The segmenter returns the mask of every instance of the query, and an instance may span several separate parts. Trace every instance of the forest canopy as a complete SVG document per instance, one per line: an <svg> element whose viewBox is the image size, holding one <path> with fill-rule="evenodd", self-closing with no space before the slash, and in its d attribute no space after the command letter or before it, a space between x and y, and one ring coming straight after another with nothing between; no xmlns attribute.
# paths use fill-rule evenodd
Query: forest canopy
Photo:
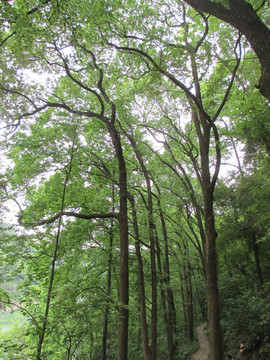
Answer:
<svg viewBox="0 0 270 360"><path fill-rule="evenodd" d="M186 0L146 1L96 0L13 0L0 2L0 122L1 134L0 193L1 197L0 296L3 324L10 323L1 327L0 359L136 360L186 359L196 348L195 326L206 321L210 347L210 360L222 360L229 354L236 359L269 359L270 347L270 244L270 187L269 176L270 138L270 62L269 2L259 0Z"/></svg>

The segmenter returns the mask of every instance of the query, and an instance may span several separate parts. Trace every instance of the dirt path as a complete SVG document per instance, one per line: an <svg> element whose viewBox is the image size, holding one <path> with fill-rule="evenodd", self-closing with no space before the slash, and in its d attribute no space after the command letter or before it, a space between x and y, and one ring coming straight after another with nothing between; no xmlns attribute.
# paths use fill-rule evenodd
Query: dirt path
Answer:
<svg viewBox="0 0 270 360"><path fill-rule="evenodd" d="M205 323L196 327L196 332L198 340L199 347L198 351L191 355L190 360L208 360L209 347L209 343L207 338L204 332L204 329L206 325L206 323Z"/></svg>

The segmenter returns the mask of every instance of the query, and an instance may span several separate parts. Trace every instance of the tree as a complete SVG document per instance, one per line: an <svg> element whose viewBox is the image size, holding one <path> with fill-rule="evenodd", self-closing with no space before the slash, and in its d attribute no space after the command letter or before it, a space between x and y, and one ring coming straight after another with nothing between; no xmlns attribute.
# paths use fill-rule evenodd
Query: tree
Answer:
<svg viewBox="0 0 270 360"><path fill-rule="evenodd" d="M20 119L18 125L22 119L35 115L48 109L61 109L74 116L95 118L102 122L111 138L112 144L115 150L115 154L119 164L119 207L119 215L105 215L105 217L116 217L119 221L121 258L120 265L120 277L119 308L119 358L122 359L126 358L127 347L128 323L128 240L127 213L127 201L126 178L125 161L123 156L120 136L115 126L116 112L115 104L111 101L105 90L103 82L103 71L97 63L96 57L92 51L86 48L77 51L84 51L86 56L91 58L93 70L97 77L95 86L98 88L96 89L83 84L84 79L78 79L74 77L72 67L75 65L70 63L71 57L69 60L62 54L60 42L58 43L59 37L53 40L44 39L48 46L54 48L54 57L58 58L56 66L64 70L65 75L63 75L61 84L58 88L58 94L51 95L58 101L53 101L42 99L42 104L34 97L26 96L23 90L18 90L11 87L2 86L1 89L7 96L16 96L18 101L21 99L27 99L31 109L20 115ZM69 98L69 106L62 97L72 83L79 89L72 88L73 95L78 96L78 89L88 92L93 104L95 104L97 112L88 110L84 111L80 110L80 106L76 108L76 104L71 104ZM49 220L39 221L39 225L53 222L61 217L64 213L68 215L63 209ZM51 63L52 59L47 59L46 57L42 60L47 62L52 70L55 64ZM48 121L53 112L49 111L46 116ZM84 217L82 215L68 213L78 217ZM90 216L90 218L96 218L96 216ZM69 42L71 40L65 39Z"/></svg>

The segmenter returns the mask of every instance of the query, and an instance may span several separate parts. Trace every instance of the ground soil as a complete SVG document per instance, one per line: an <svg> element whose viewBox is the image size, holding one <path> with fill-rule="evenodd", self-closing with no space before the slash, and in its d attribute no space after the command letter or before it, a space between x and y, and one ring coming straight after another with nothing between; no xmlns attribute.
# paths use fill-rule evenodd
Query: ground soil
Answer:
<svg viewBox="0 0 270 360"><path fill-rule="evenodd" d="M207 323L205 323L196 327L196 331L198 342L199 348L195 353L191 355L189 359L192 360L207 360L210 358L208 357L209 351L209 342L206 336L204 331L206 324Z"/></svg>

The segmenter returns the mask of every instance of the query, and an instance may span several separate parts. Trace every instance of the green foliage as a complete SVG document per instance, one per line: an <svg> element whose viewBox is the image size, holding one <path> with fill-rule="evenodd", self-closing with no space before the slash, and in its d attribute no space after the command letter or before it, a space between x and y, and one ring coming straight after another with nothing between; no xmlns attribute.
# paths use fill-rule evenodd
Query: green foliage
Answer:
<svg viewBox="0 0 270 360"><path fill-rule="evenodd" d="M234 337L240 341L248 344L248 351L252 352L254 350L260 345L263 353L270 341L269 333L270 323L270 316L269 287L269 283L265 283L263 287L259 289L249 289L245 288L241 293L236 294L233 296L223 297L223 321L222 321L225 332L225 340L227 344L234 343ZM234 279L230 282L233 283Z"/></svg>
<svg viewBox="0 0 270 360"><path fill-rule="evenodd" d="M0 346L0 353L1 359L7 359L5 360L14 359L28 359L30 355L28 350L29 340L25 334L25 329L26 323L24 317L19 310L12 312L2 312L0 315L0 331L1 335Z"/></svg>
<svg viewBox="0 0 270 360"><path fill-rule="evenodd" d="M207 147L209 178L213 175L217 161L216 144L210 119L217 111L227 91L235 64L237 32L213 17L207 18L181 2L97 0L39 2L32 0L1 1L1 39L0 77L3 165L1 169L1 199L21 205L20 219L24 225L8 229L1 224L0 258L3 308L7 302L19 301L24 317L18 312L0 314L0 326L5 330L0 345L0 357L6 359L34 359L45 312L59 221L49 223L61 210L79 215L119 213L121 195L117 159L122 151L127 169L128 198L135 200L143 266L147 324L150 335L152 308L152 268L149 245L149 195L142 166L137 160L135 150L140 152L152 185L155 246L161 262L157 271L158 307L158 360L168 359L166 329L161 293L171 287L176 307L176 328L175 341L178 359L184 359L195 350L195 344L186 344L186 310L183 265L190 263L194 311L197 322L205 317L204 238L205 233L204 192L207 186L202 181L202 148ZM254 87L259 75L259 65L243 40L245 55L228 98L216 123L221 136L220 150L229 158L232 143L242 145L245 160L241 173L228 173L228 183L220 182L215 191L215 218L219 235L217 242L223 321L225 332L254 334L266 345L269 325L269 233L270 194L269 181L269 106ZM108 312L107 359L114 359L117 352L117 325L119 277L119 239L118 218L79 219L73 216L63 216L59 225L59 243L51 292L51 299L42 356L47 359L101 359L105 319ZM130 359L142 358L142 336L140 320L138 261L135 246L135 229L129 202L129 279L129 355ZM251 235L254 231L264 283L260 289L258 285ZM170 266L170 286L164 282L167 249ZM111 135L114 129L122 142L122 149L117 149ZM203 114L204 126L195 122L195 116ZM217 0L226 9L231 1ZM261 1L250 1L256 9ZM164 217L165 228L161 221L160 209ZM130 138L137 144L134 148L130 144ZM200 109L195 109L194 96ZM225 129L222 120L229 124ZM206 33L206 21L210 27Z"/></svg>

